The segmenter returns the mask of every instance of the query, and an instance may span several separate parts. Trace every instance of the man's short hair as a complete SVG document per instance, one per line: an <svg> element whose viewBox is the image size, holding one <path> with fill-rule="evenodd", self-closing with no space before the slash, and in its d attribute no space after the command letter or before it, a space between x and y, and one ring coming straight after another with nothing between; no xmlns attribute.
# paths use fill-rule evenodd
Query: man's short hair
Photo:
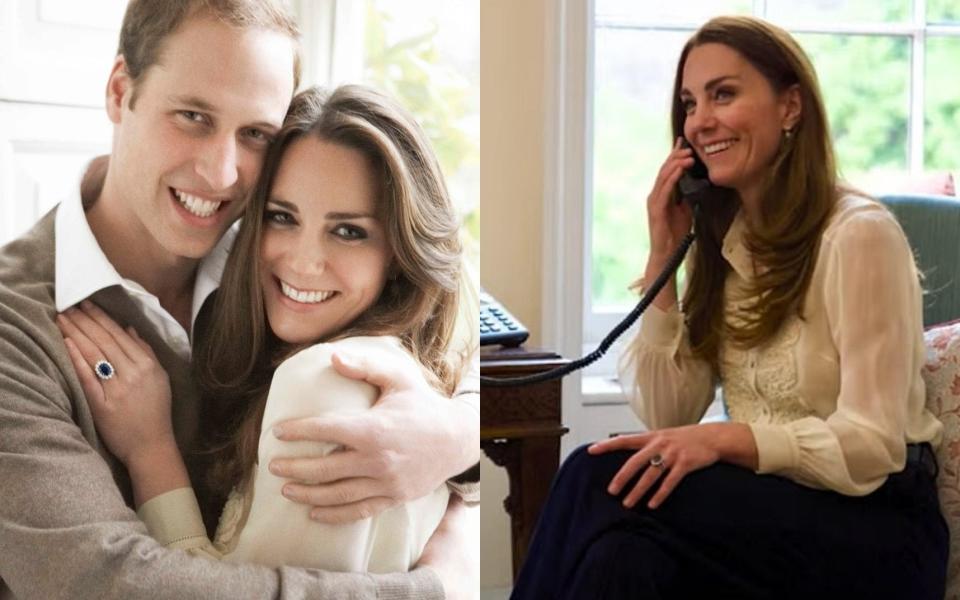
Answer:
<svg viewBox="0 0 960 600"><path fill-rule="evenodd" d="M130 104L132 109L137 97L137 84L148 69L159 61L164 40L189 18L197 16L207 16L239 28L257 28L284 33L294 41L294 91L299 85L301 67L298 27L281 0L130 0L123 21L120 34L118 53L124 56L127 71L134 84Z"/></svg>

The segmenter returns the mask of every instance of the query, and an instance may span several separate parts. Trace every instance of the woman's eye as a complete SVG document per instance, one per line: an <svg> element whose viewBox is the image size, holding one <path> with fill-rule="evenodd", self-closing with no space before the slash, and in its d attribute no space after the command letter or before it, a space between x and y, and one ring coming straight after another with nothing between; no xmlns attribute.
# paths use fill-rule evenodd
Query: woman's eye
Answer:
<svg viewBox="0 0 960 600"><path fill-rule="evenodd" d="M690 113L696 105L691 99L681 100L681 107L685 113Z"/></svg>
<svg viewBox="0 0 960 600"><path fill-rule="evenodd" d="M734 95L733 91L726 89L718 89L715 95L717 100L727 100L733 97Z"/></svg>
<svg viewBox="0 0 960 600"><path fill-rule="evenodd" d="M354 225L342 224L335 227L333 231L335 235L346 240L358 240L367 238L367 232L362 228Z"/></svg>
<svg viewBox="0 0 960 600"><path fill-rule="evenodd" d="M291 225L296 223L296 222L292 215L284 211L270 210L266 210L264 214L265 219L267 222L279 225Z"/></svg>

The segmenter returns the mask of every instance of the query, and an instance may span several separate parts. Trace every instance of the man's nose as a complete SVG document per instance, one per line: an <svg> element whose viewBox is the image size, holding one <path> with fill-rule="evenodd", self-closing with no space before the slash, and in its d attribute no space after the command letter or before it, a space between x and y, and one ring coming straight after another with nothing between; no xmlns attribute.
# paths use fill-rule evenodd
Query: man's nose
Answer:
<svg viewBox="0 0 960 600"><path fill-rule="evenodd" d="M203 148L202 154L197 160L195 169L197 173L213 191L223 191L234 185L238 181L237 149L237 143L232 135L224 135L209 139Z"/></svg>

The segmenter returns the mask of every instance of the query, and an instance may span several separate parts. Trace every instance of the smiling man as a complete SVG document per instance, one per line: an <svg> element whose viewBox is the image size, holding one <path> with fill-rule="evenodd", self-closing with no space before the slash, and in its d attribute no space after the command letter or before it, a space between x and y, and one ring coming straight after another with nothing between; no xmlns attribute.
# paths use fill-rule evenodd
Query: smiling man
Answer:
<svg viewBox="0 0 960 600"><path fill-rule="evenodd" d="M30 232L0 250L0 577L0 598L428 598L459 595L475 576L451 550L463 541L462 512L453 508L424 554L420 567L406 574L368 575L218 563L158 545L131 509L128 475L101 443L55 321L57 313L90 298L124 325L133 326L154 349L172 381L174 431L192 478L201 490L205 470L200 437L208 433L190 371L192 331L197 320L206 318L232 238L229 231L257 177L270 137L281 125L298 80L297 28L272 0L132 0L125 16L119 48L106 88L107 114L115 126L110 160L96 160L78 193L40 220ZM363 420L331 424L318 419L288 423L285 436L297 439L350 439L352 451L321 459L299 459L277 467L292 478L319 481L296 497L324 521L352 520L422 494L475 464L479 457L478 414L472 379L465 381L453 402L398 384L359 357L345 375L381 382L384 390L370 418L389 431L390 449L368 432ZM200 498L214 516L218 498ZM437 411L413 407L424 402L435 402ZM172 519L169 533L187 525Z"/></svg>

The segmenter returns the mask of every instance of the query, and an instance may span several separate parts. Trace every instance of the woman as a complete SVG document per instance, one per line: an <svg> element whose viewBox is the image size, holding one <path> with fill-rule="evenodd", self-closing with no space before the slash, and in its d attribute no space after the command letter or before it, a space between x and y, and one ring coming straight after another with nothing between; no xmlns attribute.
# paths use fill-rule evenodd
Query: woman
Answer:
<svg viewBox="0 0 960 600"><path fill-rule="evenodd" d="M696 234L689 285L679 306L674 280L659 293L620 364L634 410L652 431L604 441L572 453L559 473L514 591L513 598L943 598L948 533L937 502L932 444L938 444L942 426L924 406L921 291L910 248L894 218L882 206L838 182L823 103L811 64L797 43L783 30L751 17L720 17L707 22L686 44L679 59L672 100L672 125L677 143L662 166L647 203L652 248L643 280L652 282L692 225ZM711 183L695 218L688 203L676 203L679 177L694 165L694 154L705 162ZM731 422L697 424L714 398L715 382L721 385Z"/></svg>
<svg viewBox="0 0 960 600"><path fill-rule="evenodd" d="M447 488L350 525L326 525L310 520L309 507L284 500L291 487L266 468L274 456L325 455L336 445L281 442L273 434L274 424L291 418L368 409L377 396L372 386L336 375L331 364L337 350L369 357L407 377L424 377L438 390L450 396L459 378L465 349L453 343L461 280L458 222L433 153L413 118L387 98L359 86L343 86L327 96L310 89L295 97L284 125L267 155L254 196L248 205L216 299L210 325L195 335L195 366L212 421L223 425L221 442L215 450L214 489L228 500L213 544L206 537L187 475L171 432L169 385L151 350L132 330L124 331L93 305L65 316L67 343L105 444L130 469L138 511L158 540L210 556L275 565L287 564L345 571L401 572L413 566L448 506ZM99 381L88 367L102 355L124 376L122 382Z"/></svg>

